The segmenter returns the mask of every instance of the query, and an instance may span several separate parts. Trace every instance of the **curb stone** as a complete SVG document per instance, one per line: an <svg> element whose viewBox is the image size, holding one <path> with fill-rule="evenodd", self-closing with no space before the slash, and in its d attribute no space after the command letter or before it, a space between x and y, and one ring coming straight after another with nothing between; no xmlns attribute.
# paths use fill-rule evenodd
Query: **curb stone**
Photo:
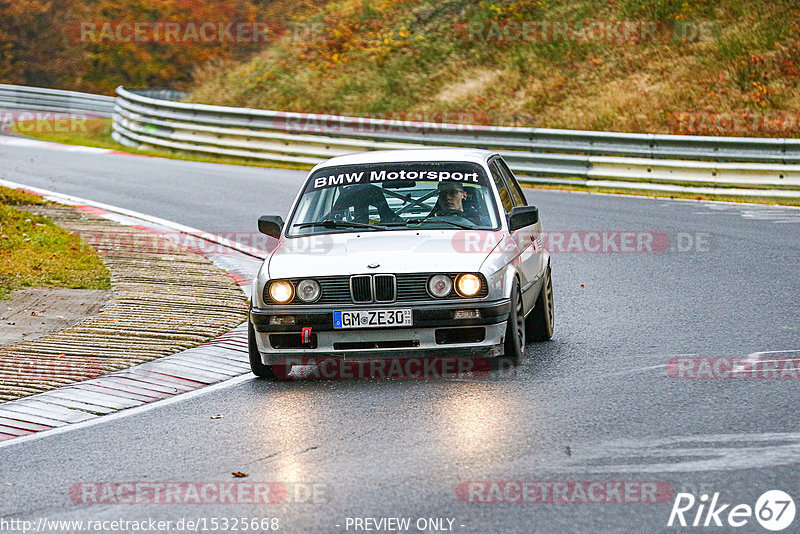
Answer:
<svg viewBox="0 0 800 534"><path fill-rule="evenodd" d="M113 296L100 313L69 329L0 350L0 400L16 399L0 404L0 441L86 420L195 389L249 372L246 330L241 324L246 317L246 299L242 290L254 276L262 261L253 255L217 243L212 254L202 249L194 250L174 245L164 233L165 227L127 212L124 216L97 206L33 206L20 209L47 216L55 223L72 232L104 232L132 239L137 232L156 245L153 251L119 253L112 243L98 243L96 250L112 274ZM26 362L25 372L9 379L8 369L18 370L20 362Z"/></svg>
<svg viewBox="0 0 800 534"><path fill-rule="evenodd" d="M98 254L111 273L113 294L101 312L71 328L26 342L0 349L0 375L4 376L0 389L0 400L11 400L135 365L184 350L231 330L246 318L246 298L233 279L209 260L191 250L179 247L163 237L66 206L22 206L23 211L45 216L64 229L75 233L89 232L93 235L109 235L129 240L146 238L151 250L120 252L114 250L116 239L98 243L96 247Z"/></svg>

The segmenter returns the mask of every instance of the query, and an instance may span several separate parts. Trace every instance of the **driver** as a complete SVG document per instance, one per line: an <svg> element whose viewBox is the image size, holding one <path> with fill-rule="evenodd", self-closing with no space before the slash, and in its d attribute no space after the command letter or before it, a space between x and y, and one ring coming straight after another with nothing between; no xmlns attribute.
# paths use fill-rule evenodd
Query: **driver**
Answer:
<svg viewBox="0 0 800 534"><path fill-rule="evenodd" d="M476 224L481 224L481 217L475 208L471 206L464 207L464 202L468 196L462 184L458 182L441 181L438 186L438 200L430 216L437 217L451 215L461 216Z"/></svg>
<svg viewBox="0 0 800 534"><path fill-rule="evenodd" d="M467 198L467 194L462 185L457 182L440 182L438 188L438 202L442 209L464 212L463 201Z"/></svg>

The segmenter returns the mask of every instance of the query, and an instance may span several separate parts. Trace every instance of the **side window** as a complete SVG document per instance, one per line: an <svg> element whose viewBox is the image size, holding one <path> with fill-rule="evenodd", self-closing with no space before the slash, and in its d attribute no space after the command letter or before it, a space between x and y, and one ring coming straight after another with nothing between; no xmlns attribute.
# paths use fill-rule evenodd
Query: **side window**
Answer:
<svg viewBox="0 0 800 534"><path fill-rule="evenodd" d="M500 169L506 181L510 195L515 206L526 206L527 204L520 187L513 174L504 161L497 159L495 161Z"/></svg>
<svg viewBox="0 0 800 534"><path fill-rule="evenodd" d="M502 174L496 160L493 160L490 164L491 173L499 193L503 207L507 214L514 206L508 189L505 184Z"/></svg>

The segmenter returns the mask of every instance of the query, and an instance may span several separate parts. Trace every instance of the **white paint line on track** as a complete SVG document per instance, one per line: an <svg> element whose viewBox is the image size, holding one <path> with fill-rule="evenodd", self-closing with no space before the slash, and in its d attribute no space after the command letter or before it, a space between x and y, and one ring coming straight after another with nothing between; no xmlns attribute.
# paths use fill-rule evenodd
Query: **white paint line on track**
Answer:
<svg viewBox="0 0 800 534"><path fill-rule="evenodd" d="M762 355L790 353L796 352L800 353L800 349L787 349L789 350L765 351L752 353L738 363L738 365L734 368L732 372L743 372L753 368L751 367L756 363L762 361ZM774 360L766 360L770 362Z"/></svg>
<svg viewBox="0 0 800 534"><path fill-rule="evenodd" d="M0 179L0 185L15 189L21 189L37 193L49 200L69 205L86 205L120 215L151 223L170 230L187 234L261 259L266 258L267 252L194 228L161 218L148 215L128 209L93 201L70 195L59 193L6 180ZM125 219L111 218L122 223ZM130 220L127 224L131 224Z"/></svg>
<svg viewBox="0 0 800 534"><path fill-rule="evenodd" d="M118 411L107 415L99 416L93 419L77 423L69 424L0 442L0 448L12 446L43 438L54 436L67 432L87 428L102 423L108 422L143 413L152 409L164 407L180 401L190 400L195 397L237 385L246 381L257 379L252 375L248 373L221 382L188 392L177 395L131 408Z"/></svg>
<svg viewBox="0 0 800 534"><path fill-rule="evenodd" d="M800 461L800 432L770 433L709 434L659 437L625 438L572 447L572 458L558 459L537 469L546 472L599 473L680 473L717 472L750 469L765 469L780 466L796 466Z"/></svg>
<svg viewBox="0 0 800 534"><path fill-rule="evenodd" d="M114 153L114 150L108 149L75 145L69 145L21 137L5 136L0 135L0 146L4 146L30 148L41 148L51 150L56 150L70 152L76 152L100 154L107 154Z"/></svg>
<svg viewBox="0 0 800 534"><path fill-rule="evenodd" d="M595 378L603 378L608 377L619 376L629 374L633 374L661 368L666 368L668 364L661 364L640 368L626 370L607 374L599 375Z"/></svg>

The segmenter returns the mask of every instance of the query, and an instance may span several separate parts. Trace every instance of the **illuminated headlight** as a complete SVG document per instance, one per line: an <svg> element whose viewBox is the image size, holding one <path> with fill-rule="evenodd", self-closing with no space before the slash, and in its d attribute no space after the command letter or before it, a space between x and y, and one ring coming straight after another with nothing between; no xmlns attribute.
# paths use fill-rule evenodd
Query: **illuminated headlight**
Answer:
<svg viewBox="0 0 800 534"><path fill-rule="evenodd" d="M270 283L268 287L268 292L271 299L273 301L280 304L284 304L290 302L294 296L294 287L291 282L284 280L278 280Z"/></svg>
<svg viewBox="0 0 800 534"><path fill-rule="evenodd" d="M431 295L437 298L442 298L447 296L451 293L453 286L452 280L448 275L439 274L431 277L428 282L428 290Z"/></svg>
<svg viewBox="0 0 800 534"><path fill-rule="evenodd" d="M460 274L456 280L456 289L459 295L466 297L472 297L479 293L481 289L481 281L479 277L473 274Z"/></svg>
<svg viewBox="0 0 800 534"><path fill-rule="evenodd" d="M308 279L300 282L297 286L297 295L302 301L308 303L316 301L320 297L321 291L319 283L314 280Z"/></svg>

